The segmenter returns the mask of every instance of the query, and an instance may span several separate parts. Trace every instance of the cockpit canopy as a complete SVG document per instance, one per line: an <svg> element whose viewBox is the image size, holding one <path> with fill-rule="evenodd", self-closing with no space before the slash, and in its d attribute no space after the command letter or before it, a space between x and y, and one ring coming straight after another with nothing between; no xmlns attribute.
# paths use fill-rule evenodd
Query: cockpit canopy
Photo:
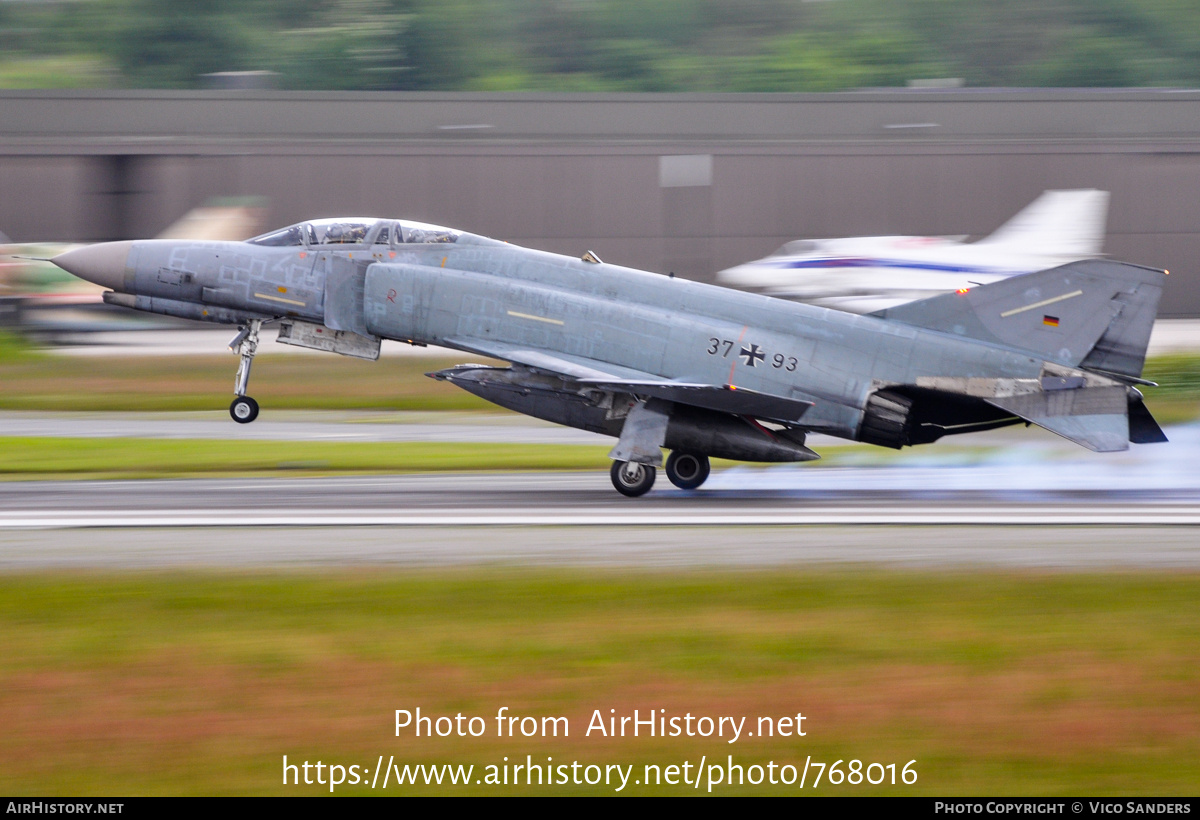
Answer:
<svg viewBox="0 0 1200 820"><path fill-rule="evenodd" d="M461 232L446 228L417 222L368 218L329 218L299 223L249 239L248 243L271 247L338 245L375 245L396 246L408 244L455 243Z"/></svg>

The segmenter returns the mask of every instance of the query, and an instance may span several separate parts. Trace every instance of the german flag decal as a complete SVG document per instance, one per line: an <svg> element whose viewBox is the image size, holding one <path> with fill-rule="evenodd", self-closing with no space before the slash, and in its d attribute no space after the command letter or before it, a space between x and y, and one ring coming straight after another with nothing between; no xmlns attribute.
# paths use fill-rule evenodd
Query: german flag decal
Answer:
<svg viewBox="0 0 1200 820"><path fill-rule="evenodd" d="M1043 320L1043 324L1046 326L1055 327L1059 327L1059 318L1055 316L1044 315Z"/></svg>

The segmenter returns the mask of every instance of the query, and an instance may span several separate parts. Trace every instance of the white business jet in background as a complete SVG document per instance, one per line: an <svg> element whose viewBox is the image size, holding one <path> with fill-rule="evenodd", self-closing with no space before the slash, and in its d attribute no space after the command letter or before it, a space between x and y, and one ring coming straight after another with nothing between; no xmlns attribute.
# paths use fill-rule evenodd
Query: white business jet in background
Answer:
<svg viewBox="0 0 1200 820"><path fill-rule="evenodd" d="M949 291L964 289L1102 254L1109 192L1094 189L1046 191L987 238L968 244L960 237L881 236L790 241L770 256L719 272L717 281L722 285L753 290L777 297L855 313L868 313Z"/></svg>

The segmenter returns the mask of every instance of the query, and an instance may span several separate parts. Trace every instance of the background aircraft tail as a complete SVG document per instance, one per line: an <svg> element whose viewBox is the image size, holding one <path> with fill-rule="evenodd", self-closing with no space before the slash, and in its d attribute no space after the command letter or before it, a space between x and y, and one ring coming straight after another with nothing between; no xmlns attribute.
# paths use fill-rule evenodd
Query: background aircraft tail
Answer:
<svg viewBox="0 0 1200 820"><path fill-rule="evenodd" d="M1140 376L1163 285L1164 270L1106 260L1082 260L1044 271L1011 278L967 290L901 305L870 315L1027 351L1047 361L1135 379Z"/></svg>
<svg viewBox="0 0 1200 820"><path fill-rule="evenodd" d="M990 247L1003 252L1039 254L1083 258L1101 255L1104 240L1109 193L1101 190L1084 189L1080 190L1048 190L1009 220L990 236L975 243L979 246Z"/></svg>

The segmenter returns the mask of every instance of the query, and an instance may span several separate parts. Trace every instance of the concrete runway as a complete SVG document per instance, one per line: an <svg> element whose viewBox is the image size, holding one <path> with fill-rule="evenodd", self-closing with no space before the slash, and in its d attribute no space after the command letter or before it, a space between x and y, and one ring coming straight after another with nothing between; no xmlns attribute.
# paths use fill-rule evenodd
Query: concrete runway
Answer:
<svg viewBox="0 0 1200 820"><path fill-rule="evenodd" d="M1167 429L1170 444L1132 447L1127 453L1096 455L1038 430L1008 429L906 451L858 450L840 455L835 465L741 466L716 470L703 489L689 493L675 489L661 476L652 493L640 499L626 499L611 489L606 470L574 473L451 474L301 478L0 482L0 571L50 567L266 567L381 563L414 566L486 563L658 566L755 566L817 562L880 563L889 565L1099 568L1176 567L1200 570L1200 423ZM227 420L153 417L129 419L85 414L46 418L4 414L0 426L28 423L25 434L197 436L198 429L220 439L260 431L269 438L365 438L369 440L544 440L560 431L592 441L611 441L507 416L434 423L412 416L407 423L331 421L327 414L240 427ZM834 440L813 443L819 451Z"/></svg>
<svg viewBox="0 0 1200 820"><path fill-rule="evenodd" d="M774 566L866 565L904 568L1092 571L1131 570L1200 570L1200 555L1194 527L1055 527L867 526L491 527L447 527L234 528L0 530L0 573L49 569L258 569L344 567L564 566L650 568L764 568Z"/></svg>
<svg viewBox="0 0 1200 820"><path fill-rule="evenodd" d="M813 498L866 492L882 498L899 492L937 497L967 492L998 500L1038 501L1052 495L1091 493L1108 500L1123 496L1149 495L1160 501L1200 502L1200 423L1167 427L1168 444L1134 445L1127 452L1096 454L1036 427L1018 427L955 437L897 453L880 448L846 447L847 441L824 436L810 436L808 445L837 464L742 466L717 470L698 496L711 500L743 494L748 498ZM0 412L0 435L16 436L311 441L556 443L611 446L615 439L541 422L517 414L337 413L275 411L250 425L236 425L224 412L137 414ZM592 488L598 500L612 493L602 464L594 474L559 476L527 490L551 505L575 489ZM484 487L523 487L529 476L457 478L456 482L482 481ZM415 482L406 494L439 484L445 477L423 476L388 479L397 486ZM647 502L674 491L662 475ZM290 477L286 482L257 481L255 487L299 487L303 485ZM0 482L0 508L12 485ZM438 493L456 495L462 488L456 484ZM372 478L336 480L377 482ZM485 497L475 505L490 506ZM38 483L43 492L52 485ZM352 498L342 506L356 506Z"/></svg>
<svg viewBox="0 0 1200 820"><path fill-rule="evenodd" d="M901 468L734 468L717 471L701 490L679 491L661 477L651 494L630 500L613 491L605 469L592 472L543 472L287 478L218 478L158 480L0 482L0 527L127 526L430 525L584 525L590 527L632 525L864 523L880 524L993 523L1036 524L1193 523L1200 509L1200 494L1194 489L1170 493L1133 487L1041 489L1016 492L951 486L955 476L982 478L995 474L970 468L943 470L940 485L914 480L926 470Z"/></svg>
<svg viewBox="0 0 1200 820"><path fill-rule="evenodd" d="M985 491L930 491L901 482L888 489L744 490L729 486L744 476L736 469L713 475L713 489L684 493L665 484L641 499L626 499L613 492L604 473L533 473L485 475L422 475L317 479L211 479L171 481L15 482L0 484L0 571L56 567L239 567L380 564L415 566L477 564L651 566L747 566L824 562L953 567L958 566L1098 568L1200 568L1200 501L1140 491L1063 491L1033 494L1023 500ZM858 469L809 470L811 475L858 474Z"/></svg>

